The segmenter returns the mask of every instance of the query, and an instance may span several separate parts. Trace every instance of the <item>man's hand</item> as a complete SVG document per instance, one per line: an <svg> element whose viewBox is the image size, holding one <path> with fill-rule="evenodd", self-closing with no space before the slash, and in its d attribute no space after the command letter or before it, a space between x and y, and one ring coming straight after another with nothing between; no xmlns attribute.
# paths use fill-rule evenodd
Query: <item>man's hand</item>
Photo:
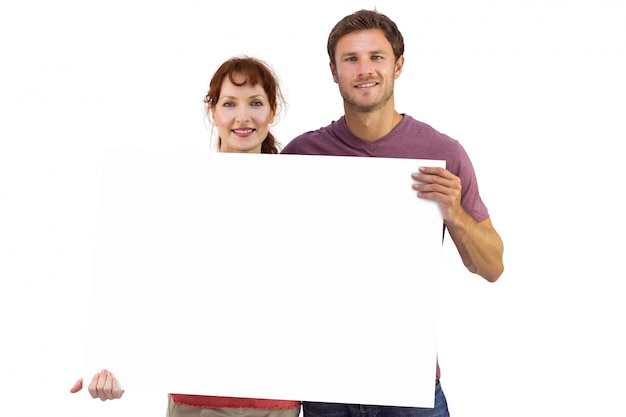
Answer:
<svg viewBox="0 0 626 417"><path fill-rule="evenodd" d="M461 182L459 178L446 169L438 167L420 167L419 172L412 174L412 178L419 183L413 185L413 189L417 191L419 198L437 201L441 207L444 223L467 269L471 272L479 275L491 282L495 282L503 273L504 267L502 260L503 252L503 242L488 218L478 223L461 207Z"/></svg>
<svg viewBox="0 0 626 417"><path fill-rule="evenodd" d="M444 222L450 222L462 211L461 204L461 183L460 178L456 176L446 169L439 167L420 167L418 173L413 173L412 178L419 183L413 185L413 189L418 192L417 196L420 198L437 201L441 207Z"/></svg>

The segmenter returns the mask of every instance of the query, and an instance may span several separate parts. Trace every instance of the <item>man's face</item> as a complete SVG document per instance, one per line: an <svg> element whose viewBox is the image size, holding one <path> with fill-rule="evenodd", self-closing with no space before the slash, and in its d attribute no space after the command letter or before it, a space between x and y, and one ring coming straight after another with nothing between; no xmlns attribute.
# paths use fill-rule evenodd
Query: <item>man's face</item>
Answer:
<svg viewBox="0 0 626 417"><path fill-rule="evenodd" d="M380 29L368 29L350 33L339 40L335 50L335 62L330 64L334 80L338 85L346 106L358 112L366 113L375 111L384 107L393 95L394 82L400 75L403 62L403 56L396 63L391 45Z"/></svg>

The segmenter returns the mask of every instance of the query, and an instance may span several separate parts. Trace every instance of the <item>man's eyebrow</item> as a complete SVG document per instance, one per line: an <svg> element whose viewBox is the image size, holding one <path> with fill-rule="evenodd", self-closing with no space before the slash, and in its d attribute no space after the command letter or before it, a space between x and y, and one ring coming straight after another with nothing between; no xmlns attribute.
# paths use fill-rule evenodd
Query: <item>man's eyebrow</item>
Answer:
<svg viewBox="0 0 626 417"><path fill-rule="evenodd" d="M379 50L373 50L366 53L369 55L389 55L389 52L385 50L377 49ZM345 57L357 55L357 52L356 52L351 51L340 54L340 57Z"/></svg>

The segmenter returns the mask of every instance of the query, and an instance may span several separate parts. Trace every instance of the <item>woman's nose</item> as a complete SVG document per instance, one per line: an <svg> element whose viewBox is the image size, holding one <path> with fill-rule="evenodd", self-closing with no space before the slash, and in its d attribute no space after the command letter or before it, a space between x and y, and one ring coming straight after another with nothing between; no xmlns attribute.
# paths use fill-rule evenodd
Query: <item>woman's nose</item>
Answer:
<svg viewBox="0 0 626 417"><path fill-rule="evenodd" d="M240 106L237 111L236 115L236 119L239 121L245 121L249 120L249 113L246 107L244 106Z"/></svg>

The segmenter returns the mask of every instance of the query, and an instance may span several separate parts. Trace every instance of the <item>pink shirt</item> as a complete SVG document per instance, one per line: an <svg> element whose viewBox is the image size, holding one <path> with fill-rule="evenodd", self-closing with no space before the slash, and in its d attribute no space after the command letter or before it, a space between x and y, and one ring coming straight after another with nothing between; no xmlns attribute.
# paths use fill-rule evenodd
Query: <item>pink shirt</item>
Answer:
<svg viewBox="0 0 626 417"><path fill-rule="evenodd" d="M489 217L488 211L480 196L474 169L467 153L458 141L437 131L430 126L404 114L400 123L386 135L372 142L365 141L356 136L349 130L344 116L328 125L317 130L306 132L295 138L285 146L281 153L290 154L323 155L369 157L403 158L420 159L445 160L447 169L461 179L462 189L461 205L468 214L477 222L481 222ZM440 378L440 368L437 360L436 371L436 379Z"/></svg>

